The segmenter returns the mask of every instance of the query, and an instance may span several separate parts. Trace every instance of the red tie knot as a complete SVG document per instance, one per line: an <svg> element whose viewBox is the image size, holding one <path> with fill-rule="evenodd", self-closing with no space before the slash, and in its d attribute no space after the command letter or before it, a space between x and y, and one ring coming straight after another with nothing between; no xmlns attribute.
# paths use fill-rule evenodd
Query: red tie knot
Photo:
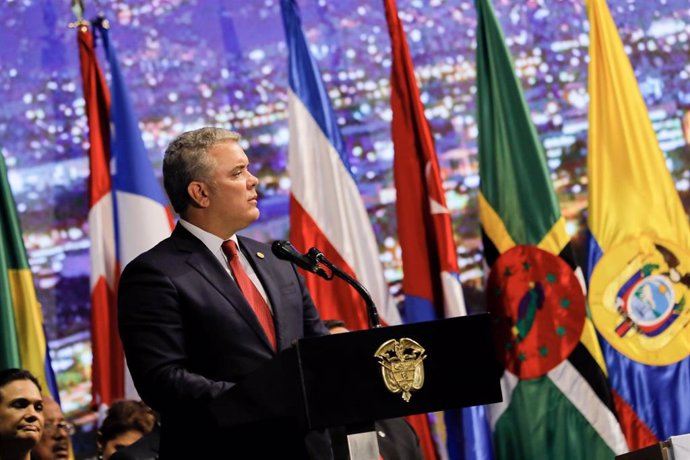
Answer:
<svg viewBox="0 0 690 460"><path fill-rule="evenodd" d="M232 261L237 255L238 249L236 243L232 240L227 240L222 243L222 249L224 253L228 259L228 261Z"/></svg>

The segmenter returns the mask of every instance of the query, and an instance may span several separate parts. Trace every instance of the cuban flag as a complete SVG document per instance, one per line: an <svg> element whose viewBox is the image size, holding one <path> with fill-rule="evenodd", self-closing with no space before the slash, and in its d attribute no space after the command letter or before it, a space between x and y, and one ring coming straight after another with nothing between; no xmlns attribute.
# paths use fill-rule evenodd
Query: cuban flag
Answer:
<svg viewBox="0 0 690 460"><path fill-rule="evenodd" d="M362 283L369 291L383 321L389 324L400 324L400 317L388 291L379 259L379 250L371 224L350 168L340 131L316 62L310 52L302 29L298 6L294 0L281 0L281 8L289 54L289 128L288 171L291 181L290 212L290 239L299 250L304 251L316 246L335 264ZM323 319L343 319L351 330L367 328L368 321L364 302L354 290L342 280L325 281L308 275L305 280Z"/></svg>
<svg viewBox="0 0 690 460"><path fill-rule="evenodd" d="M391 69L391 83L392 137L394 145L394 178L396 186L398 231L403 263L404 318L407 323L467 315L460 278L450 213L447 207L441 174L430 128L425 115L404 30L394 0L383 0L391 43L392 64ZM432 421L437 435L436 452L425 450L426 458L443 458L473 460L488 460L493 457L489 430L484 406L479 406L444 412L443 417L433 417Z"/></svg>

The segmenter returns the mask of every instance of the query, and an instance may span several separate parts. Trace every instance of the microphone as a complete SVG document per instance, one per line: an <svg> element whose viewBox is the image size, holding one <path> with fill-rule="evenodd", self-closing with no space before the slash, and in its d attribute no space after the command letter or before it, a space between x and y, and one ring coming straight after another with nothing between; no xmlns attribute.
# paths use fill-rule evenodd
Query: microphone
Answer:
<svg viewBox="0 0 690 460"><path fill-rule="evenodd" d="M291 262L303 269L322 277L326 279L330 279L328 274L324 269L320 267L318 262L309 258L301 253L294 247L290 241L286 240L278 240L273 242L272 249L273 254L280 259Z"/></svg>

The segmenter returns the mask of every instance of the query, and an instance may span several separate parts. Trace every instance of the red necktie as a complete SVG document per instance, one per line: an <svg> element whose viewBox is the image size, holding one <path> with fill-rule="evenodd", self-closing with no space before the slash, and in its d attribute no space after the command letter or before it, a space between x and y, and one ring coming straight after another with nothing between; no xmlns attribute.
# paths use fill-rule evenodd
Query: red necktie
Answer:
<svg viewBox="0 0 690 460"><path fill-rule="evenodd" d="M222 243L222 249L228 260L231 271L239 288L252 308L255 314L274 349L277 349L275 328L273 318L271 312L267 303L247 274L242 266L237 253L238 249L236 244L233 240L229 240Z"/></svg>

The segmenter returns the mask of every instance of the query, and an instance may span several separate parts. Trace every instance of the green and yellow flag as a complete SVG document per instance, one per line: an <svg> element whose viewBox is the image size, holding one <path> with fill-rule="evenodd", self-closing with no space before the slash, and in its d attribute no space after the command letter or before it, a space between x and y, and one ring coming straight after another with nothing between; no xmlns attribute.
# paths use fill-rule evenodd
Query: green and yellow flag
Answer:
<svg viewBox="0 0 690 460"><path fill-rule="evenodd" d="M595 325L602 338L601 343L608 369L616 407L629 446L634 449L690 431L690 303L690 225L654 132L632 68L606 2L602 0L587 0L587 8L590 25L588 176L589 197L590 263L589 303Z"/></svg>
<svg viewBox="0 0 690 460"><path fill-rule="evenodd" d="M479 202L485 257L491 269L486 291L487 303L495 321L494 331L499 359L505 364L502 378L503 402L489 406L495 457L499 459L612 459L615 455L626 451L627 447L614 412L601 352L597 343L593 325L588 317L581 272L574 261L564 221L545 161L545 157L518 80L514 73L512 60L495 14L488 0L476 0L478 17L477 60L480 193Z"/></svg>
<svg viewBox="0 0 690 460"><path fill-rule="evenodd" d="M45 392L53 389L46 376L46 354L47 346L43 326L41 308L37 298L23 240L15 203L9 184L4 158L0 151L0 369L13 368L27 369L39 379Z"/></svg>

